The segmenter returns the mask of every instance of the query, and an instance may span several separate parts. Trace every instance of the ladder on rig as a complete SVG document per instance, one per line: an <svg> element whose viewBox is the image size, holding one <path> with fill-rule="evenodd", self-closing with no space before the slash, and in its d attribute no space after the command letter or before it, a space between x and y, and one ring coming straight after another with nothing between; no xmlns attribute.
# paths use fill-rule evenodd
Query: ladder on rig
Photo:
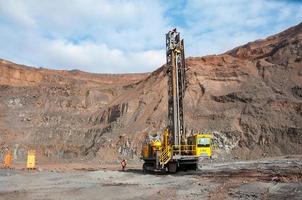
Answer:
<svg viewBox="0 0 302 200"><path fill-rule="evenodd" d="M168 146L167 147L163 149L159 158L159 162L161 166L163 166L168 163L171 159L172 157L172 153L171 148L172 147Z"/></svg>

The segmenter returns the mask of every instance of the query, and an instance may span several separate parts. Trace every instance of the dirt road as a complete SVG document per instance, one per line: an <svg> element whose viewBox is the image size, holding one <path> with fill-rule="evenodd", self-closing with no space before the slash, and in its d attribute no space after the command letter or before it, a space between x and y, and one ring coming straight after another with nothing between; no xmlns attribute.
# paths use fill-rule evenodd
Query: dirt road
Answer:
<svg viewBox="0 0 302 200"><path fill-rule="evenodd" d="M71 199L75 200L80 199L175 199L302 199L302 156L296 156L294 157L287 157L270 159L259 161L247 161L224 163L210 163L202 165L202 169L196 172L191 171L174 174L145 174L139 169L129 169L125 172L110 170L99 170L95 171L79 170L75 170L59 171L55 169L50 169L30 172L23 170L14 170L0 169L0 200L18 199L22 200L37 199Z"/></svg>

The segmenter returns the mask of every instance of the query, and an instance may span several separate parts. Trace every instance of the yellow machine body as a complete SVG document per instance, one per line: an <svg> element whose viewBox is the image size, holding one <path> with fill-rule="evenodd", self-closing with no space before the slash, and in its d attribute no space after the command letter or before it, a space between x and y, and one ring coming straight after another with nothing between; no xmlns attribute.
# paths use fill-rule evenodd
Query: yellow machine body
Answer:
<svg viewBox="0 0 302 200"><path fill-rule="evenodd" d="M152 140L151 142L151 146L156 149L160 149L162 145L161 141L159 140Z"/></svg>
<svg viewBox="0 0 302 200"><path fill-rule="evenodd" d="M143 165L144 170L152 170L156 169L157 164L156 163L160 166L159 169L163 169L168 168L168 172L175 172L178 167L185 169L196 169L197 164L200 157L205 157L212 158L212 134L197 134L190 136L186 138L186 143L179 145L170 145L168 141L169 132L166 130L163 135L162 139L150 140L145 142L142 148L142 158L145 162L144 167Z"/></svg>
<svg viewBox="0 0 302 200"><path fill-rule="evenodd" d="M144 144L143 143L142 150L142 158L151 158L155 157L155 152L157 151L161 151L162 147L162 143L161 140L157 139L153 139L149 141Z"/></svg>
<svg viewBox="0 0 302 200"><path fill-rule="evenodd" d="M150 148L148 144L144 144L146 145L143 145L142 150L142 157L144 158L148 158L149 156L149 152L150 152L149 148Z"/></svg>
<svg viewBox="0 0 302 200"><path fill-rule="evenodd" d="M187 139L187 141L188 145L193 146L193 147L195 150L195 155L201 157L212 157L212 135L210 134L196 134L192 136L189 136Z"/></svg>
<svg viewBox="0 0 302 200"><path fill-rule="evenodd" d="M169 148L171 152L171 155L179 154L196 156L199 157L212 157L212 135L210 134L197 134L187 137L187 144L177 146L173 145L174 146L169 146L167 143L167 134L165 131L162 143L160 140L153 140L148 143L145 143L142 148L142 157L145 158L149 158L154 156L154 152L157 151L161 152L163 148L164 149L165 149Z"/></svg>

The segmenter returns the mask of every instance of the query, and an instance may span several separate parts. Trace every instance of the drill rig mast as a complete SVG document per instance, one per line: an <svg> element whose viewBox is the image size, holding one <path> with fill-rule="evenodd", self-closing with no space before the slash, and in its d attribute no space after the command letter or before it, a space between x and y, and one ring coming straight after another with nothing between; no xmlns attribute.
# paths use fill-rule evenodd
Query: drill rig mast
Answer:
<svg viewBox="0 0 302 200"><path fill-rule="evenodd" d="M162 138L149 136L148 140L143 144L142 151L142 158L144 161L143 170L148 171L162 170L164 171L175 172L179 169L187 170L188 169L197 169L198 159L201 156L211 157L211 149L210 144L211 140L211 136L207 134L196 134L189 137L185 136L183 104L186 86L185 81L185 66L184 41L180 38L180 34L175 28L166 34L166 54L168 83L168 123L167 128L164 132Z"/></svg>
<svg viewBox="0 0 302 200"><path fill-rule="evenodd" d="M168 130L172 137L170 143L174 145L180 145L184 138L184 119L183 102L185 90L185 68L184 45L184 41L180 39L180 33L174 29L166 34L166 55L168 71Z"/></svg>

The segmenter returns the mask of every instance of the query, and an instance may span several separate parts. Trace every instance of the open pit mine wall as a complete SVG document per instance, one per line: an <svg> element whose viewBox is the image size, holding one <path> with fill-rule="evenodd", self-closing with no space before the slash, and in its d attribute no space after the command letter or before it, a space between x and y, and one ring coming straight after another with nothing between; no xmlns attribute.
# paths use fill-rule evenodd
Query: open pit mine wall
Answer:
<svg viewBox="0 0 302 200"><path fill-rule="evenodd" d="M148 133L162 133L167 123L167 78L165 65L150 74L104 75L91 74L78 71L59 71L31 68L2 60L0 66L0 154L8 147L13 150L14 155L17 160L25 159L26 151L31 148L36 149L41 159L71 159L75 160L85 158L103 160L113 160L120 157L138 159L140 155L141 142ZM185 99L185 118L186 130L188 134L204 131L213 132L215 138L216 154L219 157L257 158L265 156L292 154L302 154L302 25L300 24L279 34L233 49L225 54L187 59L187 89Z"/></svg>

